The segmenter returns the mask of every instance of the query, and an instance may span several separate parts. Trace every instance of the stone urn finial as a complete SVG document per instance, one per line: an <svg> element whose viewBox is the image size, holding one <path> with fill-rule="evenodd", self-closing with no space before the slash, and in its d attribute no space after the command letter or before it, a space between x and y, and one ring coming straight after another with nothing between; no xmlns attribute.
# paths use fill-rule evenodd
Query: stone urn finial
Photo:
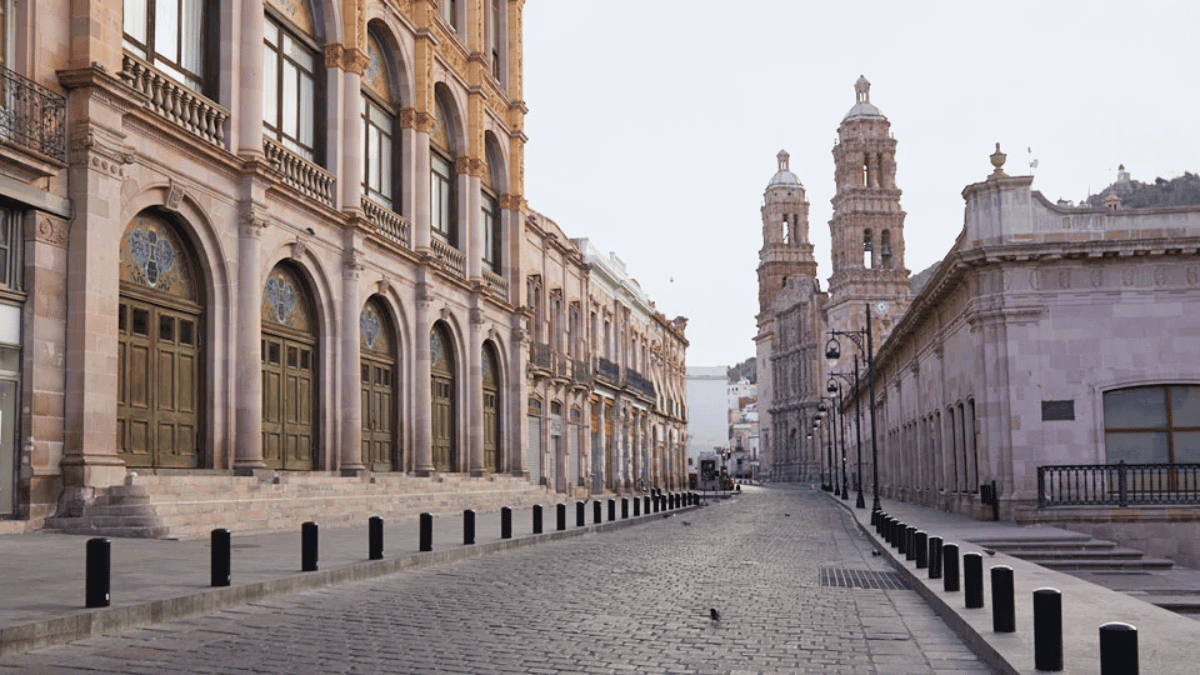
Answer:
<svg viewBox="0 0 1200 675"><path fill-rule="evenodd" d="M994 168L994 170L990 177L996 178L1003 177L1007 177L1007 174L1001 169L1006 160L1006 154L1000 151L1000 143L996 142L996 151L990 156L990 160Z"/></svg>

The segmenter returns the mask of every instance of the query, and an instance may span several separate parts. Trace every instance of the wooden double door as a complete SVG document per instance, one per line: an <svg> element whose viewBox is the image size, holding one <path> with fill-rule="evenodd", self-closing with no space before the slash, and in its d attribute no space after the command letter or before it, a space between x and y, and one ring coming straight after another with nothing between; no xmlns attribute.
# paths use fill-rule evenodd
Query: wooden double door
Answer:
<svg viewBox="0 0 1200 675"><path fill-rule="evenodd" d="M262 358L262 384L263 406L262 434L263 459L269 468L288 470L310 470L315 467L316 443L315 405L316 383L316 360L315 341L311 336L264 331L261 344Z"/></svg>
<svg viewBox="0 0 1200 675"><path fill-rule="evenodd" d="M398 461L395 454L395 361L363 356L360 369L362 430L362 456L364 464L373 471L393 471Z"/></svg>
<svg viewBox="0 0 1200 675"><path fill-rule="evenodd" d="M201 464L201 408L202 366L200 308L181 301L170 306L134 296L121 294L118 312L118 363L117 408L118 446L121 457L129 468L195 468Z"/></svg>

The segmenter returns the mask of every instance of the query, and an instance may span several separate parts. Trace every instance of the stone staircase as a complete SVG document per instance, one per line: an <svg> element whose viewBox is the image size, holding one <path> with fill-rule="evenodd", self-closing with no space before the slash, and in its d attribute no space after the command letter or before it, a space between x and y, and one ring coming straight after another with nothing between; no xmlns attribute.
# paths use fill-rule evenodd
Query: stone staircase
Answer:
<svg viewBox="0 0 1200 675"><path fill-rule="evenodd" d="M98 490L95 498L78 517L51 517L46 520L46 530L99 536L186 539L207 537L214 528L225 528L239 534L296 529L303 521L317 521L324 527L359 524L375 514L389 520L416 519L420 514L457 515L469 508L481 513L499 510L503 506L526 508L538 503L550 505L568 498L518 476L492 475L481 477L446 475L424 478L395 474L380 474L351 477L318 473L263 472L254 476L235 476L223 473L203 474L139 474L132 471L123 485Z"/></svg>
<svg viewBox="0 0 1200 675"><path fill-rule="evenodd" d="M982 540L972 540L975 544L1029 561L1048 568L1066 572L1091 572L1102 571L1130 573L1134 572L1170 570L1175 564L1170 560L1146 557L1142 551L1121 547L1114 542L1097 539L1083 534L1063 534L1032 537L996 538Z"/></svg>

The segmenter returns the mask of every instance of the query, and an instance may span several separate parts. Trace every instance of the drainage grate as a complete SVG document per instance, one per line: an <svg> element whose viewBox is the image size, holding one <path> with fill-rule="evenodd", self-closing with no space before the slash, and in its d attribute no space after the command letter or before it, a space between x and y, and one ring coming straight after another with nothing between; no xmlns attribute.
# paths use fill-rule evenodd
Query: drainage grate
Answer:
<svg viewBox="0 0 1200 675"><path fill-rule="evenodd" d="M820 586L825 587L834 587L889 590L907 590L908 587L899 573L839 568L820 568Z"/></svg>

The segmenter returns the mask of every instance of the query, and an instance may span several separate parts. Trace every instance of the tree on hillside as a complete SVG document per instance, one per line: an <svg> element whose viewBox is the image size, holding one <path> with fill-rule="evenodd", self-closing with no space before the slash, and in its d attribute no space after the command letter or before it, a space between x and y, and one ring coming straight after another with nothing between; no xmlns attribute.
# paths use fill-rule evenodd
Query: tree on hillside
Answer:
<svg viewBox="0 0 1200 675"><path fill-rule="evenodd" d="M1160 177L1155 179L1154 183L1144 183L1134 180L1123 180L1109 186L1099 193L1088 197L1086 204L1095 207L1103 207L1103 199L1114 193L1122 199L1121 209L1193 205L1200 205L1200 175L1186 172L1181 176L1168 180Z"/></svg>
<svg viewBox="0 0 1200 675"><path fill-rule="evenodd" d="M750 357L750 358L727 369L727 379L730 384L735 383L744 378L753 384L757 384L756 371L756 357Z"/></svg>

